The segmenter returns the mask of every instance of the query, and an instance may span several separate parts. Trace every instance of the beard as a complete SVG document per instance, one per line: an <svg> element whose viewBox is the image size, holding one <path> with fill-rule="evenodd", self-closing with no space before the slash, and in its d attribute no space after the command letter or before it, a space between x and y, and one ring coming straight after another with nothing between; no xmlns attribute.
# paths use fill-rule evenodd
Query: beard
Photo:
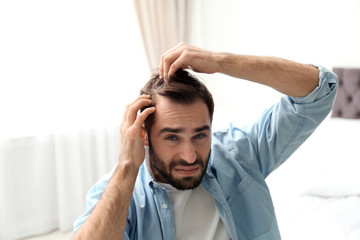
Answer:
<svg viewBox="0 0 360 240"><path fill-rule="evenodd" d="M179 190L186 190L193 189L199 186L206 171L210 155L210 150L208 154L207 159L202 159L198 157L193 163L189 163L182 159L177 160L171 162L168 167L166 164L154 150L149 143L150 163L153 168L160 176L167 183ZM179 166L185 166L189 167L194 166L198 166L200 169L200 174L194 176L190 176L177 178L172 174L173 169Z"/></svg>

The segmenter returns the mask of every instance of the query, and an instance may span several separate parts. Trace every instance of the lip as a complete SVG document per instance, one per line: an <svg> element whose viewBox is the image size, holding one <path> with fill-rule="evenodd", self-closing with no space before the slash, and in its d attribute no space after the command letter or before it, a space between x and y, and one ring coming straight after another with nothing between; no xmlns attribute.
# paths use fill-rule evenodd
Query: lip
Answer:
<svg viewBox="0 0 360 240"><path fill-rule="evenodd" d="M174 171L175 171L179 174L185 176L191 176L196 174L200 168L200 166L196 166L194 167L179 167L174 169Z"/></svg>

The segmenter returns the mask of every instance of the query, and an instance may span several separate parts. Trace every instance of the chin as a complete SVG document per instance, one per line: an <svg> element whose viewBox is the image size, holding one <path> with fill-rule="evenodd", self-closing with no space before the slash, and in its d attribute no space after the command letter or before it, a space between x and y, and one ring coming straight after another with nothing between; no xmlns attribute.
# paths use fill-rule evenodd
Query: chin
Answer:
<svg viewBox="0 0 360 240"><path fill-rule="evenodd" d="M168 181L172 186L179 190L189 190L197 188L201 183L203 175L200 176L184 177L183 177L180 179L172 179Z"/></svg>

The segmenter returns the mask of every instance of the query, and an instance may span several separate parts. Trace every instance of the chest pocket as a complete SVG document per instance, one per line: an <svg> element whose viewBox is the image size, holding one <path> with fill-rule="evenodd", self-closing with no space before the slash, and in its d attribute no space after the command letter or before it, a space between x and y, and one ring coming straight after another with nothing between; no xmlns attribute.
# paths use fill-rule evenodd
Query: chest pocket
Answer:
<svg viewBox="0 0 360 240"><path fill-rule="evenodd" d="M269 191L267 190L266 185L262 186L254 181L251 177L247 176L234 188L227 201L232 211L236 226L248 239L252 239L260 236L270 231L275 216L274 212L274 208L272 202Z"/></svg>

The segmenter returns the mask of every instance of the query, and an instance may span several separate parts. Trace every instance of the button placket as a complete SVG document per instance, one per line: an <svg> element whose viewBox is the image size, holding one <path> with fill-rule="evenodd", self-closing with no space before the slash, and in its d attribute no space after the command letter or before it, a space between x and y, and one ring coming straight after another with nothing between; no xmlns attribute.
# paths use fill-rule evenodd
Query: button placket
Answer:
<svg viewBox="0 0 360 240"><path fill-rule="evenodd" d="M154 198L158 212L160 219L163 235L164 239L175 239L175 235L173 219L173 215L171 207L170 199L166 190L158 184L154 183L153 186L154 194Z"/></svg>

